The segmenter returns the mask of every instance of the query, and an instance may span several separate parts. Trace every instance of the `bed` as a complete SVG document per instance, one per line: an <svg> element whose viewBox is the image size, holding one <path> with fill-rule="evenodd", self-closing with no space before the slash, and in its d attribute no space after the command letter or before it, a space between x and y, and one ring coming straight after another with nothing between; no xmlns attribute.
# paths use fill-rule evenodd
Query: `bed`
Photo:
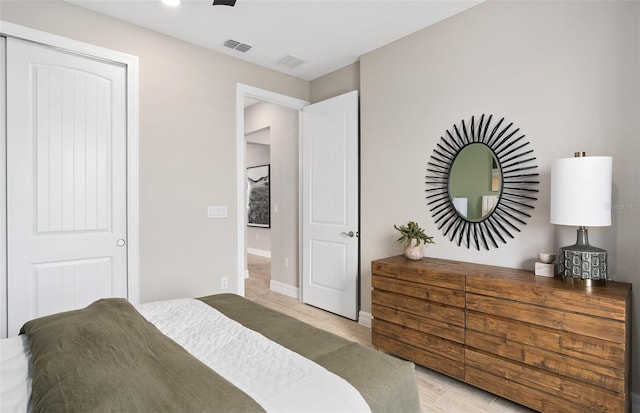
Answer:
<svg viewBox="0 0 640 413"><path fill-rule="evenodd" d="M178 299L133 306L124 299L101 299L83 309L43 317L26 323L18 337L0 340L0 412L109 411L176 412L419 412L419 402L413 364L349 341L233 294L220 294L196 299Z"/></svg>

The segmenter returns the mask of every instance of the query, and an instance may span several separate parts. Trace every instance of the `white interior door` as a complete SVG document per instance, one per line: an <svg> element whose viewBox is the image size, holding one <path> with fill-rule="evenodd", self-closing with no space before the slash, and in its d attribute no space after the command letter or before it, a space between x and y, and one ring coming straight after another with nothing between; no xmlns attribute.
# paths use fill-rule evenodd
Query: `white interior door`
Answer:
<svg viewBox="0 0 640 413"><path fill-rule="evenodd" d="M7 186L8 336L16 334L23 323L32 318L86 306L98 297L127 297L127 211L126 186L127 182L126 113L126 71L124 66L9 37L7 42Z"/></svg>
<svg viewBox="0 0 640 413"><path fill-rule="evenodd" d="M302 222L302 298L304 302L351 319L357 319L359 302L358 289L359 222L358 205L359 196L358 175L358 95L356 90L346 94L307 106L302 111L302 170L301 174L302 200L301 218Z"/></svg>

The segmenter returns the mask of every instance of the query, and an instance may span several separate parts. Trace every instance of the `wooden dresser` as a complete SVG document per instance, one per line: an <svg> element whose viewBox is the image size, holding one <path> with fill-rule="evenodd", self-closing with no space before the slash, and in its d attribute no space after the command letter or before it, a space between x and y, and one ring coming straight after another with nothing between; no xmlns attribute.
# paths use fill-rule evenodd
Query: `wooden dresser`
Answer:
<svg viewBox="0 0 640 413"><path fill-rule="evenodd" d="M372 262L372 345L386 351L542 412L630 412L631 284L612 282L603 287L585 287L569 284L557 279L536 276L529 271L427 258L420 261L414 261L398 256Z"/></svg>

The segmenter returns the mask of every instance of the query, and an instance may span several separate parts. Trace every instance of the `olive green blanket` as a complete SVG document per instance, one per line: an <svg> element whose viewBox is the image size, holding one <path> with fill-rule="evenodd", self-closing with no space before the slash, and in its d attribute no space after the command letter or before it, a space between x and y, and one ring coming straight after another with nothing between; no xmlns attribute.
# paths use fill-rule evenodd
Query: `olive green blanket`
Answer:
<svg viewBox="0 0 640 413"><path fill-rule="evenodd" d="M249 412L263 411L261 407L249 397L165 336L138 313L134 307L124 299L104 299L95 302L84 309L57 314L30 321L21 330L28 335L31 348L33 368L32 397L33 412Z"/></svg>
<svg viewBox="0 0 640 413"><path fill-rule="evenodd" d="M420 412L419 401L414 367L413 363L400 360L312 326L238 296L230 294L219 294L200 299L215 308L230 318L313 361L348 381L359 391L373 412Z"/></svg>
<svg viewBox="0 0 640 413"><path fill-rule="evenodd" d="M33 367L32 404L34 412L251 412L264 410L255 401L165 336L143 317L125 299L102 299L84 309L47 316L26 323L21 331L29 336ZM418 412L419 406L413 365L331 334L232 294L221 294L200 299L227 316L319 364L350 382L361 393L373 412Z"/></svg>

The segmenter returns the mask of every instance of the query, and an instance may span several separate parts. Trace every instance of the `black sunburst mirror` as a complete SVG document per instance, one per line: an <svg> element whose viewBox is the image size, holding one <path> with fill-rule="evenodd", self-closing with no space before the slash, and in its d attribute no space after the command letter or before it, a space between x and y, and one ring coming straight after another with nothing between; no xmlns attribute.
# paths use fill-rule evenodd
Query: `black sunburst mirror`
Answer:
<svg viewBox="0 0 640 413"><path fill-rule="evenodd" d="M461 121L460 127L456 124L441 137L428 162L426 181L428 206L437 226L447 238L460 245L479 250L483 248L488 250L492 247L498 248L498 241L506 244L506 238L514 238L514 232L520 232L520 226L526 225L526 220L532 216L528 212L534 208L539 180L533 152L519 128L514 127L512 123L506 124L504 117L495 122L493 115L486 116L482 114L478 120L473 116L469 122ZM454 205L454 194L451 187L452 168L463 151L471 145L485 147L491 152L493 163L493 189L495 194L487 198L493 204L477 218L470 218L465 210Z"/></svg>

